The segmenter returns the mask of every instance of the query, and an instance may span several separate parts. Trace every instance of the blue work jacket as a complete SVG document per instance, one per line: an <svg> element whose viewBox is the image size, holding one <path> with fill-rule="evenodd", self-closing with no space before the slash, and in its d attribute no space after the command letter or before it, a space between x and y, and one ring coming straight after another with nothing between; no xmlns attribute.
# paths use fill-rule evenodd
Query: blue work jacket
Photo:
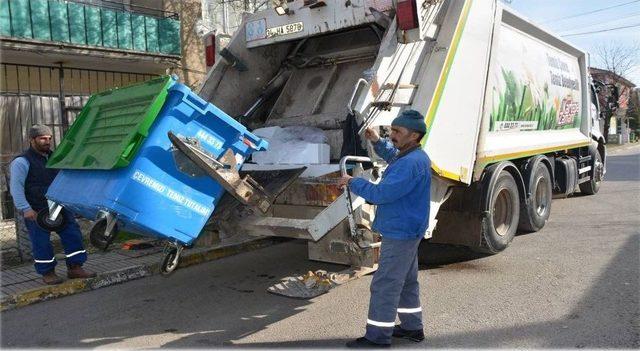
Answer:
<svg viewBox="0 0 640 351"><path fill-rule="evenodd" d="M414 239L424 235L429 225L431 170L431 162L425 151L419 148L402 155L398 151L389 140L381 138L374 146L375 152L386 161L388 165L379 183L375 184L361 178L353 178L349 183L349 187L352 193L362 197L369 202L377 206L373 229L382 235L391 239L404 240Z"/></svg>

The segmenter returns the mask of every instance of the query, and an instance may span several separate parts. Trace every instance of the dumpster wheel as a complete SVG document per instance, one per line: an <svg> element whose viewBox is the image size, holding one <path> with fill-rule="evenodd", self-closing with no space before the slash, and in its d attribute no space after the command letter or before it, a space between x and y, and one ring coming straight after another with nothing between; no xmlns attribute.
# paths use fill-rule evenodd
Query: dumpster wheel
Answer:
<svg viewBox="0 0 640 351"><path fill-rule="evenodd" d="M117 225L114 225L111 231L107 233L107 218L102 218L95 222L91 228L89 237L90 241L93 246L102 250L106 251L115 238L116 234L118 231Z"/></svg>
<svg viewBox="0 0 640 351"><path fill-rule="evenodd" d="M47 231L58 231L63 229L66 225L66 221L65 217L61 212L53 221L49 217L49 208L44 208L37 213L36 222L40 227Z"/></svg>
<svg viewBox="0 0 640 351"><path fill-rule="evenodd" d="M165 250L166 253L162 260L160 268L160 273L164 276L168 276L178 267L179 263L180 255L183 249L182 245L177 247L170 247Z"/></svg>

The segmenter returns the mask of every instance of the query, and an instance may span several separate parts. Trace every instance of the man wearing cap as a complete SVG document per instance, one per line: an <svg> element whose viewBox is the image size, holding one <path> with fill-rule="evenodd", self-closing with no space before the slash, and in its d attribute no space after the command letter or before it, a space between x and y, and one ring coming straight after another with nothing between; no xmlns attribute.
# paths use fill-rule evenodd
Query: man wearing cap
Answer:
<svg viewBox="0 0 640 351"><path fill-rule="evenodd" d="M32 246L32 254L34 258L36 272L42 275L44 283L51 285L58 284L63 281L55 272L56 263L53 247L50 241L50 232L40 227L36 221L38 211L48 208L48 204L45 195L58 170L46 168L46 163L51 153L50 147L52 135L51 129L43 125L34 125L29 129L30 147L24 153L13 160L10 166L10 191L16 208L23 214ZM65 216L66 225L57 232L64 247L68 269L68 278L87 278L94 277L97 275L86 271L81 267L88 257L83 247L81 231L72 213L63 209L61 215Z"/></svg>
<svg viewBox="0 0 640 351"><path fill-rule="evenodd" d="M375 130L368 128L364 136L373 143L375 151L389 164L377 185L364 179L345 176L339 181L341 186L348 186L350 191L377 206L373 229L382 235L382 242L378 269L375 273L370 287L371 295L365 336L348 342L346 347L355 348L390 347L392 336L419 342L424 339L421 307L419 297L418 268L418 247L429 225L431 169L430 160L425 151L421 148L420 141L426 133L426 126L423 115L414 110L405 110L392 123L390 140L380 138ZM395 326L396 314L399 318L401 324Z"/></svg>

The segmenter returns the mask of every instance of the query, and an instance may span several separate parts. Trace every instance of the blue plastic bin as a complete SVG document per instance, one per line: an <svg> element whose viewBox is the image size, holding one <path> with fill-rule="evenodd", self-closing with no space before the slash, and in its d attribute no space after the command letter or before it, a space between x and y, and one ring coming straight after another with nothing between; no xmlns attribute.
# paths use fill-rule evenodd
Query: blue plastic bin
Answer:
<svg viewBox="0 0 640 351"><path fill-rule="evenodd" d="M148 135L131 164L124 168L109 170L61 170L47 192L47 198L88 219L95 219L100 211L107 211L117 215L119 229L134 233L166 239L184 245L189 245L197 238L224 192L223 187L204 173L194 176L182 172L177 166L167 132L172 131L177 135L197 138L205 150L218 157L231 147L240 167L252 152L267 149L267 142L250 133L245 127L213 105L203 100L183 84L175 83L168 89L168 96Z"/></svg>

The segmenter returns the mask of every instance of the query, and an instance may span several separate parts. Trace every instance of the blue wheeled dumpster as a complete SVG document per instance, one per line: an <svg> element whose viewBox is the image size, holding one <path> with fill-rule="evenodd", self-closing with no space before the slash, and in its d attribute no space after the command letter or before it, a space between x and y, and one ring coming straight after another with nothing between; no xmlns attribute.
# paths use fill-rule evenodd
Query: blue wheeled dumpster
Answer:
<svg viewBox="0 0 640 351"><path fill-rule="evenodd" d="M204 151L216 158L232 151L238 169L253 151L266 150L268 143L248 131L245 127L213 105L203 100L174 78L165 77L129 87L111 90L92 97L65 136L63 141L50 158L48 167L61 169L46 195L48 199L88 219L95 219L107 214L114 218L119 228L126 231L164 239L178 246L188 246L197 238L224 192L223 187L192 164L174 148L168 137L169 132L197 142Z"/></svg>

